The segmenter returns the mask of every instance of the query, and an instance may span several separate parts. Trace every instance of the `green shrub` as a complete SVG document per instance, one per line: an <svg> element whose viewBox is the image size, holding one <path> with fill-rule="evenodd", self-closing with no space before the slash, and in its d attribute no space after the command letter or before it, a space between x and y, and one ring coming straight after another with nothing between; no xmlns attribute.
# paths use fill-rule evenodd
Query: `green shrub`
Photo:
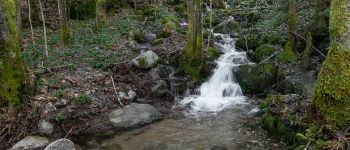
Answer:
<svg viewBox="0 0 350 150"><path fill-rule="evenodd" d="M57 89L59 90L55 90L53 93L53 96L57 98L60 98L64 96L65 94L65 90L63 89Z"/></svg>
<svg viewBox="0 0 350 150"><path fill-rule="evenodd" d="M266 45L263 45L257 48L256 51L256 61L259 63L263 61L274 53L276 50L273 46L269 44L264 44Z"/></svg>
<svg viewBox="0 0 350 150"><path fill-rule="evenodd" d="M92 103L91 102L91 97L89 95L82 93L76 98L75 97L75 102L80 105L84 105Z"/></svg>

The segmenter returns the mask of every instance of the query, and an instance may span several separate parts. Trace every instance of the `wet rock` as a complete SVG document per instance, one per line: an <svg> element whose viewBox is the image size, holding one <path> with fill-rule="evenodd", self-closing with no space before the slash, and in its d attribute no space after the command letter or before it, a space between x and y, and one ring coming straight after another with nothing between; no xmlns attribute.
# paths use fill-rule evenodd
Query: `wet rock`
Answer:
<svg viewBox="0 0 350 150"><path fill-rule="evenodd" d="M46 135L50 135L48 136L52 135L52 134L54 130L54 126L49 122L44 119L43 119L41 120L40 120L38 125L40 132Z"/></svg>
<svg viewBox="0 0 350 150"><path fill-rule="evenodd" d="M168 89L168 86L166 81L162 80L161 80L153 87L152 87L151 91L153 96L160 98L165 97L172 94L170 92Z"/></svg>
<svg viewBox="0 0 350 150"><path fill-rule="evenodd" d="M64 139L60 139L53 142L48 145L44 150L75 150L74 144L71 140L63 138Z"/></svg>
<svg viewBox="0 0 350 150"><path fill-rule="evenodd" d="M156 66L157 64L157 62L159 58L156 53L155 53L152 51L148 51L144 53L137 57L133 59L131 63L132 63L132 65L138 68L143 69L150 69Z"/></svg>
<svg viewBox="0 0 350 150"><path fill-rule="evenodd" d="M241 87L244 94L258 94L263 92L270 87L276 82L277 74L277 67L272 64L264 64L259 66L255 65L245 65L239 66L235 73L236 78Z"/></svg>
<svg viewBox="0 0 350 150"><path fill-rule="evenodd" d="M144 150L164 150L168 148L168 146L166 144L162 143L153 143L151 144L150 144L143 149Z"/></svg>
<svg viewBox="0 0 350 150"><path fill-rule="evenodd" d="M55 110L56 112L56 107L50 102L51 103L47 103L45 106L42 116L46 116L51 115Z"/></svg>
<svg viewBox="0 0 350 150"><path fill-rule="evenodd" d="M27 136L27 137L23 139L14 145L11 149L12 150L28 150L37 149L41 149L48 145L49 143L48 139L46 137L32 136Z"/></svg>
<svg viewBox="0 0 350 150"><path fill-rule="evenodd" d="M169 78L169 75L173 72L173 68L172 70L171 66L162 65L158 65L158 66L154 68L149 72L152 78L155 79L162 79Z"/></svg>
<svg viewBox="0 0 350 150"><path fill-rule="evenodd" d="M159 112L154 106L146 104L141 104L131 103L124 108L118 109L113 110L109 115L109 120L112 124L115 127L119 129L123 129L135 127L145 124L149 123L158 119L160 119L161 115Z"/></svg>
<svg viewBox="0 0 350 150"><path fill-rule="evenodd" d="M150 33L148 33L144 35L145 41L151 43L152 43L157 39L156 34Z"/></svg>
<svg viewBox="0 0 350 150"><path fill-rule="evenodd" d="M306 97L311 97L313 92L313 89L316 84L316 74L314 71L310 72L298 71L296 73L285 77L285 79L283 83L284 85L284 90L287 90L284 92L289 92L298 94L302 95Z"/></svg>
<svg viewBox="0 0 350 150"><path fill-rule="evenodd" d="M236 21L233 19L226 21L221 23L214 27L213 32L216 33L228 34L235 33L239 33L241 30L240 24Z"/></svg>

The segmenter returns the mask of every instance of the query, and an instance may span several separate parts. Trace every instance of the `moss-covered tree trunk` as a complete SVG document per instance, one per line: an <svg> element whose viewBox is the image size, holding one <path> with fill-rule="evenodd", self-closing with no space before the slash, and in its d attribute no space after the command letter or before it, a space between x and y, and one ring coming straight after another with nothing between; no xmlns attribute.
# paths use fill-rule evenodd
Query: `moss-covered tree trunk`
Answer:
<svg viewBox="0 0 350 150"><path fill-rule="evenodd" d="M290 0L289 4L288 21L288 37L287 42L285 46L285 50L289 50L295 52L296 50L295 46L296 44L296 40L293 34L294 33L296 32L296 28L297 14L296 15L297 9L296 4L296 0Z"/></svg>
<svg viewBox="0 0 350 150"><path fill-rule="evenodd" d="M104 0L97 0L96 3L96 25L97 29L98 29L102 28L106 26L106 1Z"/></svg>
<svg viewBox="0 0 350 150"><path fill-rule="evenodd" d="M317 84L315 88L314 95L314 100L316 107L318 111L324 118L327 122L336 127L343 128L350 126L350 8L348 7L350 4L350 0L331 0L330 17L330 21L329 25L331 37L331 43L327 58L324 62L321 70L318 77Z"/></svg>
<svg viewBox="0 0 350 150"><path fill-rule="evenodd" d="M21 51L21 47L20 38L16 22L16 0L2 0L0 3L0 106L8 106L10 108L19 106L22 102L22 96L29 92L30 87L28 73L27 75L26 67L22 58Z"/></svg>
<svg viewBox="0 0 350 150"><path fill-rule="evenodd" d="M60 27L61 41L64 45L68 44L68 43L70 39L70 32L69 21L67 15L67 7L66 0L58 0L58 7L60 18Z"/></svg>
<svg viewBox="0 0 350 150"><path fill-rule="evenodd" d="M196 80L200 79L202 70L204 69L204 65L205 65L203 56L202 47L202 40L203 36L202 31L202 0L188 0L188 6L187 4L188 10L188 28L186 42L187 40L186 48L184 53L183 66L184 71L189 75L195 80Z"/></svg>

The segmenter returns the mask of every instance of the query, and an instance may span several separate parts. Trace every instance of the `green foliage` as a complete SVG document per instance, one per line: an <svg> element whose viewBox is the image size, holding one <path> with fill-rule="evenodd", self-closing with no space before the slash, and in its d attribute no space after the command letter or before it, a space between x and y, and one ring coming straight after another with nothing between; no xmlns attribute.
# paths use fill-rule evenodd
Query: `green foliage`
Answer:
<svg viewBox="0 0 350 150"><path fill-rule="evenodd" d="M213 47L209 47L208 49L208 53L211 59L213 60L217 59L220 55Z"/></svg>
<svg viewBox="0 0 350 150"><path fill-rule="evenodd" d="M68 45L71 36L70 33L70 29L68 25L61 25L61 29L60 33L61 31L60 35L61 33L62 43L66 45L67 43Z"/></svg>
<svg viewBox="0 0 350 150"><path fill-rule="evenodd" d="M285 64L292 63L296 63L297 59L297 57L295 53L291 50L287 48L288 49L284 49L277 57L278 62Z"/></svg>
<svg viewBox="0 0 350 150"><path fill-rule="evenodd" d="M53 91L53 96L57 98L62 98L65 94L66 93L64 89L60 89Z"/></svg>
<svg viewBox="0 0 350 150"><path fill-rule="evenodd" d="M92 99L91 98L89 95L82 93L78 96L78 97L73 100L77 103L77 104L82 105L90 104Z"/></svg>
<svg viewBox="0 0 350 150"><path fill-rule="evenodd" d="M41 61L44 61L44 67L48 68L63 65L75 64L78 65L84 64L96 68L103 68L111 64L118 63L120 60L120 56L126 51L121 51L115 52L111 50L120 39L124 35L131 31L135 31L139 28L140 24L135 15L126 13L127 14L109 17L107 27L97 31L94 30L95 20L79 21L71 20L71 41L66 45L64 50L59 49L60 41L59 31L52 31L48 32L48 43L49 57L45 60L42 52L44 48L44 38L40 37L35 41L36 45L30 44L23 53L25 60L30 68L34 68L41 64ZM26 31L28 37L30 32L31 31Z"/></svg>
<svg viewBox="0 0 350 150"><path fill-rule="evenodd" d="M256 60L259 64L259 62L263 61L274 53L276 50L272 45L266 44L261 46L260 46L256 49L256 53L255 58L256 56Z"/></svg>
<svg viewBox="0 0 350 150"><path fill-rule="evenodd" d="M94 18L96 13L96 1L94 0L73 0L68 4L70 4L69 9L70 14L69 16L73 19L78 19L82 20L83 19Z"/></svg>
<svg viewBox="0 0 350 150"><path fill-rule="evenodd" d="M58 122L61 122L65 120L66 118L67 117L61 114L56 114L52 116L52 119Z"/></svg>
<svg viewBox="0 0 350 150"><path fill-rule="evenodd" d="M155 22L155 32L163 30L166 26L167 23L168 28L169 28L169 26L173 26L174 24L175 28L179 22L179 17L176 13L176 12L172 10L167 7L160 5L150 5L149 8L148 6L144 12L144 15L148 16L148 19Z"/></svg>
<svg viewBox="0 0 350 150"><path fill-rule="evenodd" d="M139 30L133 33L133 38L136 42L141 43L147 42L145 40L145 33L142 31Z"/></svg>
<svg viewBox="0 0 350 150"><path fill-rule="evenodd" d="M275 45L280 44L281 37L278 35L268 32L269 33L264 33L262 37L261 36L260 45L268 44Z"/></svg>
<svg viewBox="0 0 350 150"><path fill-rule="evenodd" d="M159 45L163 43L163 38L158 38L160 39L156 39L152 44L153 45Z"/></svg>

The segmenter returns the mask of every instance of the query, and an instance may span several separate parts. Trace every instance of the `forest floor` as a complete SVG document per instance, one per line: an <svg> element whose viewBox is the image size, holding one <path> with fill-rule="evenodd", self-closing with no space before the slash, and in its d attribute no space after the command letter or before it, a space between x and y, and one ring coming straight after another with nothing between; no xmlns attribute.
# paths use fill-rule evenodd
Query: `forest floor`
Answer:
<svg viewBox="0 0 350 150"><path fill-rule="evenodd" d="M103 132L113 128L110 124L105 123L108 118L108 114L112 109L120 108L114 88L119 92L127 93L131 90L135 92L137 97L133 100L122 100L122 104L126 105L132 102L152 104L162 113L168 113L172 105L171 101L158 100L153 98L149 89L156 83L147 70L141 70L131 66L131 60L140 54L145 50L152 50L156 52L161 59L169 61L180 56L184 45L184 34L173 33L171 37L161 38L161 42L156 44L145 43L141 44L134 42L132 33L141 29L144 32L152 32L148 29L152 28L153 24L149 22L141 22L137 15L131 10L125 9L112 16L108 17L108 26L98 31L94 27L94 20L80 21L71 21L71 28L72 38L67 46L62 46L59 39L59 32L49 30L48 35L48 44L49 58L43 58L44 48L44 39L40 28L35 30L35 41L31 41L30 30L27 29L24 33L24 57L31 71L35 77L37 90L34 97L29 98L28 105L19 111L19 119L14 120L5 116L0 116L1 122L0 127L2 128L0 140L6 143L0 147L8 147L12 143L17 141L28 135L40 135L37 124L39 120L45 118L57 127L52 138L66 136L73 137L77 135ZM114 86L111 78L113 78Z"/></svg>

